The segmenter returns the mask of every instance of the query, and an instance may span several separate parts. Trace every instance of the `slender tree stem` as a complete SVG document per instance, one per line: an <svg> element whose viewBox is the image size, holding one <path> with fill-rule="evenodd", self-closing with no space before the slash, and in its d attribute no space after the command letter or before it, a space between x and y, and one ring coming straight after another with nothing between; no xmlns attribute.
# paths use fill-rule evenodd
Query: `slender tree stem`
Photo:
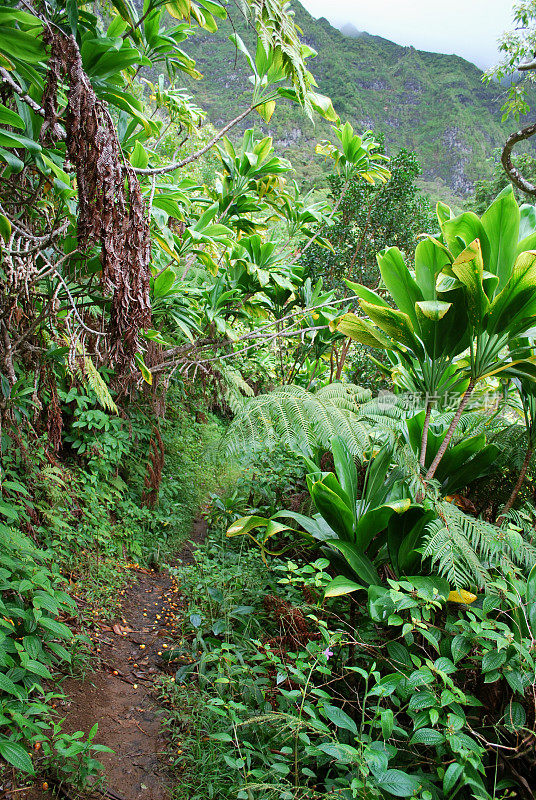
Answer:
<svg viewBox="0 0 536 800"><path fill-rule="evenodd" d="M467 389L462 398L457 410L446 434L432 463L425 477L425 481L431 480L435 475L437 469L448 447L463 412L469 400L475 385L475 380L471 378Z"/></svg>
<svg viewBox="0 0 536 800"><path fill-rule="evenodd" d="M421 467L424 469L425 465L427 446L427 440L431 414L432 407L432 403L430 400L427 405L426 410L423 428L419 461Z"/></svg>
<svg viewBox="0 0 536 800"><path fill-rule="evenodd" d="M335 380L340 381L341 377L350 345L352 341L349 337L343 344L341 350L340 359L337 365Z"/></svg>
<svg viewBox="0 0 536 800"><path fill-rule="evenodd" d="M512 507L523 484L533 453L533 445L529 444L518 478L509 498L497 519L497 524L500 524L505 516Z"/></svg>

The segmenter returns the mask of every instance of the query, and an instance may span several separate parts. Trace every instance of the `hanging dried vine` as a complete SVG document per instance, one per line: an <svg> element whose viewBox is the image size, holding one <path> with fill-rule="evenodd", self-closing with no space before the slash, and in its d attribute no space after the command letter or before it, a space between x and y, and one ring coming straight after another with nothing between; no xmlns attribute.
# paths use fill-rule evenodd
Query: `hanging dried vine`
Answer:
<svg viewBox="0 0 536 800"><path fill-rule="evenodd" d="M86 253L92 246L101 244L102 285L105 292L112 295L109 356L111 362L125 369L131 366L133 358L138 350L140 329L149 325L151 316L149 290L150 235L145 205L138 180L132 168L123 158L114 125L106 106L96 95L84 70L75 38L47 28L44 38L50 49L49 69L43 99L45 117L41 139L57 141L61 133L58 111L58 95L63 79L68 85L66 121L66 158L75 167L78 190L78 241L80 250Z"/></svg>

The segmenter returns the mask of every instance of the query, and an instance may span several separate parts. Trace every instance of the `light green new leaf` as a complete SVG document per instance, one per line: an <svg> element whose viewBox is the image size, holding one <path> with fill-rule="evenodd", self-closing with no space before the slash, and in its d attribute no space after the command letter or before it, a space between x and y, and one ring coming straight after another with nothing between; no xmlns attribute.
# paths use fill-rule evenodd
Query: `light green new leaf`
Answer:
<svg viewBox="0 0 536 800"><path fill-rule="evenodd" d="M475 238L463 251L452 264L451 270L465 288L469 317L473 326L480 327L484 316L489 306L489 301L484 291L483 284L483 262L480 241Z"/></svg>
<svg viewBox="0 0 536 800"><path fill-rule="evenodd" d="M343 576L336 576L327 586L324 593L325 598L341 596L360 590L364 590L364 586L361 585Z"/></svg>

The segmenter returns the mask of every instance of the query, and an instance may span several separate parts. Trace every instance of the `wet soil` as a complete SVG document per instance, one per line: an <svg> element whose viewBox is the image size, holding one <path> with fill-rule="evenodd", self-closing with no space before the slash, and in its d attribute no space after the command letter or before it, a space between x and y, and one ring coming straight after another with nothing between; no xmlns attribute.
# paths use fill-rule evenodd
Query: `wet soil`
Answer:
<svg viewBox="0 0 536 800"><path fill-rule="evenodd" d="M120 617L113 622L98 620L92 637L96 654L101 659L98 671L89 673L83 680L68 679L61 685L66 697L58 709L65 720L61 729L69 734L81 730L86 733L98 722L98 729L94 742L111 748L113 752L96 754L104 769L105 777L103 787L96 793L79 793L72 787L54 784L53 778L47 781L49 789L55 788L55 796L40 787L12 795L23 800L45 800L59 796L71 800L78 798L108 797L112 800L171 800L172 779L166 767L166 742L162 733L158 698L154 688L155 679L166 670L162 656L175 639L175 615L178 603L179 588L166 571L160 572L135 568L133 582L125 592ZM195 545L203 540L206 532L206 522L199 518L194 524L191 537L177 557L183 563L192 563Z"/></svg>

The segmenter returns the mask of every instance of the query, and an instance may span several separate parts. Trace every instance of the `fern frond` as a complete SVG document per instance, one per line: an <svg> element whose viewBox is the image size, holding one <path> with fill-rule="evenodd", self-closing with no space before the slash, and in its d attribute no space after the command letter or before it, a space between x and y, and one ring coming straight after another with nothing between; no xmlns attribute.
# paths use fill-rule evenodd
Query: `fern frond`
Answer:
<svg viewBox="0 0 536 800"><path fill-rule="evenodd" d="M490 570L498 570L505 573L519 567L529 570L536 562L536 548L521 532L505 530L483 520L466 515L463 511L453 504L443 501L436 504L437 517L428 524L424 539L423 558L430 558L432 566L436 566L438 570L456 589L482 587L490 580Z"/></svg>
<svg viewBox="0 0 536 800"><path fill-rule="evenodd" d="M226 438L226 450L231 453L250 452L262 449L270 449L282 443L297 451L311 455L316 447L329 448L332 439L336 434L342 437L352 454L361 458L370 444L370 427L358 416L360 400L368 397L369 393L357 386L351 388L347 385L331 385L329 392L324 389L316 393L309 392L301 387L291 385L282 387L268 394L261 395L247 401L229 428Z"/></svg>
<svg viewBox="0 0 536 800"><path fill-rule="evenodd" d="M84 374L88 385L92 390L101 406L106 410L116 414L120 413L103 379L89 356L84 353L83 363Z"/></svg>
<svg viewBox="0 0 536 800"><path fill-rule="evenodd" d="M253 396L254 392L252 388L244 379L240 372L236 369L223 363L219 366L218 370L223 381L223 392L228 406L235 415L240 412L247 398Z"/></svg>

